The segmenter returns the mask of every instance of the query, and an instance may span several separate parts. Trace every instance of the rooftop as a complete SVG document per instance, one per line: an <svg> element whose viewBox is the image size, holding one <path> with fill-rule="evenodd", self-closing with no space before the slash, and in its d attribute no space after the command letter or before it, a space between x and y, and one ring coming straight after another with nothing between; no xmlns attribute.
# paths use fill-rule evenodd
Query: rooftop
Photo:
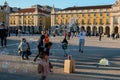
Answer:
<svg viewBox="0 0 120 80"><path fill-rule="evenodd" d="M17 13L26 13L35 12L35 8L25 8L27 9L22 9L18 11L15 12Z"/></svg>
<svg viewBox="0 0 120 80"><path fill-rule="evenodd" d="M22 9L18 11L14 12L17 13L31 13L35 12L35 8L25 8L27 9ZM50 14L50 12L43 10L38 8L38 12L45 13L46 14Z"/></svg>
<svg viewBox="0 0 120 80"><path fill-rule="evenodd" d="M100 5L98 6L85 6L81 7L83 6L78 7L74 6L75 7L69 7L62 10L78 10L91 9L100 9L107 8L105 9L110 8L113 6L111 5Z"/></svg>

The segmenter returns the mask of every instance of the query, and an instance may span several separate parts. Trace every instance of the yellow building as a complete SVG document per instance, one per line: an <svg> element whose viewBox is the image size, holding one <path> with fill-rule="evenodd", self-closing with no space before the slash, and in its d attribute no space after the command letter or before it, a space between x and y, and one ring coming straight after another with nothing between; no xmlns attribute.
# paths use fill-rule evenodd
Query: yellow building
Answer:
<svg viewBox="0 0 120 80"><path fill-rule="evenodd" d="M90 6L79 7L73 6L75 7L69 7L64 9L60 11L55 12L53 9L51 12L51 25L52 27L57 26L62 26L62 25L66 26L72 23L70 22L73 20L74 20L74 24L75 24L80 27L78 28L84 27L87 33L89 33L93 35L100 34L98 33L103 33L107 35L111 35L113 32L116 33L120 33L120 14L119 16L120 12L120 0L117 0L114 4L110 5L106 5Z"/></svg>
<svg viewBox="0 0 120 80"><path fill-rule="evenodd" d="M14 32L16 28L23 30L22 31L22 32L27 33L37 33L38 31L38 33L42 31L44 29L48 29L51 25L50 12L40 9L38 6L33 7L24 9L22 9L20 10L10 14L9 17L9 25L12 32Z"/></svg>
<svg viewBox="0 0 120 80"><path fill-rule="evenodd" d="M0 23L6 22L6 16L5 12L1 11L0 12Z"/></svg>

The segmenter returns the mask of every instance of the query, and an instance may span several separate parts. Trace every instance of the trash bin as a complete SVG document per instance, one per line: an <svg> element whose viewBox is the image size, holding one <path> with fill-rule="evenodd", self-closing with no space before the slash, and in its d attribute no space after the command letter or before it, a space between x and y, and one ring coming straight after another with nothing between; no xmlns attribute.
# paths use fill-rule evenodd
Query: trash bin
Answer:
<svg viewBox="0 0 120 80"><path fill-rule="evenodd" d="M64 63L64 72L67 73L71 73L75 71L75 61L73 60L65 60Z"/></svg>

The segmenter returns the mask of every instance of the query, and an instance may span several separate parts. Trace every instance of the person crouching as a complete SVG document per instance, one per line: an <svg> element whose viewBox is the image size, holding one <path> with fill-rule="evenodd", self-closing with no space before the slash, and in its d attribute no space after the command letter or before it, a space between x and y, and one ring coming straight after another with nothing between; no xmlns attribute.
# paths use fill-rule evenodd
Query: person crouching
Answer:
<svg viewBox="0 0 120 80"><path fill-rule="evenodd" d="M29 47L25 38L22 38L22 39L18 47L18 49L20 52L23 60L27 59L28 60L29 59L27 53L28 47Z"/></svg>

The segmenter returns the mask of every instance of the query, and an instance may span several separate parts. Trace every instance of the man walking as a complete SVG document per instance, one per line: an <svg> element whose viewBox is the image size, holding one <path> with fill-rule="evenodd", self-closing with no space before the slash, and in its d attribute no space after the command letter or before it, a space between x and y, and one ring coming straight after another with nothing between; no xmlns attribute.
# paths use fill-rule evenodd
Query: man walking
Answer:
<svg viewBox="0 0 120 80"><path fill-rule="evenodd" d="M1 26L0 33L1 45L2 47L6 47L7 41L7 37L8 33L7 35L7 29L5 29L5 25L3 23Z"/></svg>
<svg viewBox="0 0 120 80"><path fill-rule="evenodd" d="M99 41L101 41L102 35L102 33L100 33L99 36Z"/></svg>
<svg viewBox="0 0 120 80"><path fill-rule="evenodd" d="M18 35L18 28L16 28L15 33L17 37Z"/></svg>
<svg viewBox="0 0 120 80"><path fill-rule="evenodd" d="M78 36L79 38L79 52L83 53L83 50L85 42L86 33L83 27L82 27L80 32Z"/></svg>

